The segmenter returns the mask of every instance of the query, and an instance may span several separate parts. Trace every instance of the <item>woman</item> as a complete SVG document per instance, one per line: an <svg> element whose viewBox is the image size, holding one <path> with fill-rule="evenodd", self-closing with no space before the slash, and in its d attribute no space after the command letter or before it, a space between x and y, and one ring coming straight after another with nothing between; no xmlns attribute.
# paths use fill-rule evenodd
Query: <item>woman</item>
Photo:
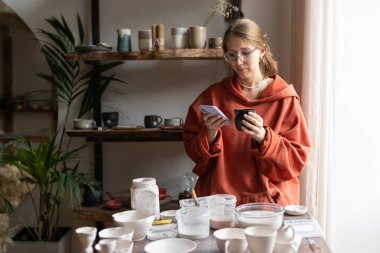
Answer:
<svg viewBox="0 0 380 253"><path fill-rule="evenodd" d="M277 73L277 63L273 58L269 47L265 42L264 36L258 25L249 19L240 19L226 30L223 43L224 57L233 70L234 74L212 85L200 94L189 108L184 127L184 143L187 154L196 164L193 172L199 176L195 189L198 196L204 196L223 193L232 194L237 197L237 204L257 202L272 202L282 205L299 204L299 176L306 164L310 147L310 142L303 114L300 105L299 98L292 85L287 84ZM234 125L229 125L228 121L217 115L204 114L198 109L203 104L216 106L232 121L234 117L234 109L255 109L256 113L250 112L244 116L242 131L238 131Z"/></svg>

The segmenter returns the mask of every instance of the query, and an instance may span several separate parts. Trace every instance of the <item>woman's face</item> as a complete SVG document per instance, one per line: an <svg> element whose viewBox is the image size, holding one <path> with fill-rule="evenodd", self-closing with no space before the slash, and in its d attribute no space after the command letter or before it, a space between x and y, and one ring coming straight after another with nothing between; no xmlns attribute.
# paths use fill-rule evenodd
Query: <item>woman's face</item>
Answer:
<svg viewBox="0 0 380 253"><path fill-rule="evenodd" d="M262 54L258 48L256 48L252 45L245 42L236 36L232 36L228 38L226 45L227 50L225 54L225 59L231 66L235 72L241 80L248 80L252 81L253 77L256 75L261 75L259 65L259 61Z"/></svg>

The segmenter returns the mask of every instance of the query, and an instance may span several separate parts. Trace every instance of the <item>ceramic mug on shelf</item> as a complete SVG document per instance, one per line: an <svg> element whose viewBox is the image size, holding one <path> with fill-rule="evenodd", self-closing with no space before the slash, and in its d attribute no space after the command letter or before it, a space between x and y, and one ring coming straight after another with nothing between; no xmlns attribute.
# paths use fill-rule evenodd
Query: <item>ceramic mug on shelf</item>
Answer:
<svg viewBox="0 0 380 253"><path fill-rule="evenodd" d="M146 128L155 128L159 126L159 125L162 121L162 117L157 115L146 115L144 118L144 124Z"/></svg>
<svg viewBox="0 0 380 253"><path fill-rule="evenodd" d="M74 119L73 122L74 129L84 130L87 129L91 129L95 127L96 126L96 122L94 120L86 119Z"/></svg>
<svg viewBox="0 0 380 253"><path fill-rule="evenodd" d="M103 112L102 114L102 118L104 126L110 128L114 127L118 125L119 117L119 113L117 112Z"/></svg>
<svg viewBox="0 0 380 253"><path fill-rule="evenodd" d="M127 52L132 51L131 36L131 29L126 28L126 29L116 29L118 37L117 42L117 51L122 52Z"/></svg>
<svg viewBox="0 0 380 253"><path fill-rule="evenodd" d="M202 49L206 47L206 41L207 43L206 36L206 27L200 26L191 26L189 29L189 44L190 48L197 48Z"/></svg>
<svg viewBox="0 0 380 253"><path fill-rule="evenodd" d="M176 28L172 28L171 31L171 44L173 49L183 49L188 47L188 29L186 28L178 27Z"/></svg>
<svg viewBox="0 0 380 253"><path fill-rule="evenodd" d="M176 117L174 118L170 118L164 119L164 125L167 126L179 127L183 125L183 123L184 123L182 118Z"/></svg>
<svg viewBox="0 0 380 253"><path fill-rule="evenodd" d="M138 32L138 44L140 51L152 51L152 34L151 30L141 30L139 31Z"/></svg>
<svg viewBox="0 0 380 253"><path fill-rule="evenodd" d="M223 39L220 37L211 37L213 38L209 38L208 42L208 46L209 48L213 48L217 49L218 48L222 48L223 43Z"/></svg>

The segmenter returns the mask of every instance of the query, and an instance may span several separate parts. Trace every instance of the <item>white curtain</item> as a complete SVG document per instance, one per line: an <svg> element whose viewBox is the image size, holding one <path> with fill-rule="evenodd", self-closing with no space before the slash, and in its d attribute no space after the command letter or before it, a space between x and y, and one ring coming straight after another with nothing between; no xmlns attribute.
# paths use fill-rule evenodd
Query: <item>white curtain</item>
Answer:
<svg viewBox="0 0 380 253"><path fill-rule="evenodd" d="M308 165L301 178L302 186L302 203L306 204L312 217L317 219L325 233L326 238L333 252L380 252L380 208L380 152L379 115L380 85L376 75L379 70L380 43L378 27L380 20L380 2L368 0L355 1L351 0L294 0L295 44L302 46L293 48L295 66L294 79L302 84L302 104L312 141L312 148Z"/></svg>

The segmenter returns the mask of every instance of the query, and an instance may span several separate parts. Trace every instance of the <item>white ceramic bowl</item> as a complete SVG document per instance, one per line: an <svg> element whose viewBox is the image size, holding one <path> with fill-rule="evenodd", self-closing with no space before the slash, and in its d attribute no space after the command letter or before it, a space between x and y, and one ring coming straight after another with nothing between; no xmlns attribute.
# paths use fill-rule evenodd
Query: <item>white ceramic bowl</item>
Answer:
<svg viewBox="0 0 380 253"><path fill-rule="evenodd" d="M119 226L125 226L130 227L134 230L134 234L133 235L132 240L135 241L143 240L151 227L155 217L155 214L142 210L128 210L130 211L125 211L113 214L112 216L115 223Z"/></svg>
<svg viewBox="0 0 380 253"><path fill-rule="evenodd" d="M134 233L134 230L130 227L124 226L126 227L113 227L104 229L99 232L99 235L100 239L120 239L127 240L131 241Z"/></svg>
<svg viewBox="0 0 380 253"><path fill-rule="evenodd" d="M173 222L176 222L176 211L178 210L166 210L168 211L164 211L160 213L160 218L163 219L172 219Z"/></svg>
<svg viewBox="0 0 380 253"><path fill-rule="evenodd" d="M238 221L240 227L245 228L249 226L267 226L277 230L280 228L283 222L284 211L285 211L283 207L279 205L271 203L250 203L248 204L241 205L236 208L236 213Z"/></svg>
<svg viewBox="0 0 380 253"><path fill-rule="evenodd" d="M197 244L193 241L188 239L178 238L167 238L165 239L157 240L147 244L144 248L145 252L149 253L168 252L166 253L173 252L178 252L185 253L193 251L196 248Z"/></svg>
<svg viewBox="0 0 380 253"><path fill-rule="evenodd" d="M116 249L112 252L117 253L131 253L133 249L134 244L132 241L126 240L117 239L116 242ZM98 253L103 253L103 252L100 247L99 243L95 245L95 248Z"/></svg>

